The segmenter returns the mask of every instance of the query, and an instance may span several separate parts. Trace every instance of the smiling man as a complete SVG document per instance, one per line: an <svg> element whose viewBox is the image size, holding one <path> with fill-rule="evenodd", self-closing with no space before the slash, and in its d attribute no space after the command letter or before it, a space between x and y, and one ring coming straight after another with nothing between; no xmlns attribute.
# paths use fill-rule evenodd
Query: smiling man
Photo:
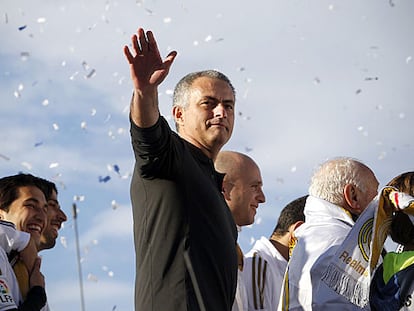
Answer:
<svg viewBox="0 0 414 311"><path fill-rule="evenodd" d="M39 178L43 192L46 193L47 205L48 205L47 212L47 222L45 227L41 236L40 243L38 247L38 251L54 248L58 234L63 222L67 221L67 216L61 208L58 199L58 191L56 186L53 182L43 179Z"/></svg>
<svg viewBox="0 0 414 311"><path fill-rule="evenodd" d="M45 195L40 186L40 180L36 177L29 174L19 174L17 175L5 177L0 179L0 219L4 221L14 229L30 233L31 239L38 249L40 244L41 236L46 225L47 221L47 203ZM7 310L19 310L25 304L24 310L38 310L45 305L46 298L44 278L40 271L40 260L35 258L31 259L39 263L29 270L26 266L23 266L26 279L18 284L11 265L5 256L1 256L1 264L0 279L3 290L3 294L5 289L10 290L12 304L7 306L8 308L15 304L18 309L4 309ZM1 249L2 255L6 255L6 250ZM33 251L32 256L37 258L37 253ZM3 230L1 234L6 234Z"/></svg>
<svg viewBox="0 0 414 311"><path fill-rule="evenodd" d="M265 202L265 196L262 190L263 183L260 170L258 166L253 159L246 155L235 151L221 151L218 155L215 161L215 167L218 172L225 174L223 179L222 192L225 199L230 209L235 222L239 229L244 226L253 224L257 210L260 204ZM238 278L235 299L233 304L232 311L240 311L247 310L247 290L242 278L242 274L244 263L244 257L239 246L238 249Z"/></svg>

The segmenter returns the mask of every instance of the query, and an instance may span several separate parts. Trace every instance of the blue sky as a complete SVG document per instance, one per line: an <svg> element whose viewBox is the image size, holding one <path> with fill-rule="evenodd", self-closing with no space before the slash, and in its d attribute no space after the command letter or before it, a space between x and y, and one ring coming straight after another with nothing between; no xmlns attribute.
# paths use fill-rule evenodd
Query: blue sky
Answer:
<svg viewBox="0 0 414 311"><path fill-rule="evenodd" d="M0 175L4 176L24 171L50 179L58 184L61 206L69 216L55 248L42 253L50 307L59 311L80 310L80 304L72 203L77 204L86 310L133 310L134 254L129 185L133 162L129 133L128 108L132 87L122 49L139 26L154 30L162 55L173 49L179 53L168 77L159 89L161 110L165 116L170 117L172 90L176 82L187 72L211 68L220 70L228 75L237 89L236 123L233 137L224 149L246 152L261 166L267 202L260 206L255 224L243 230L240 235L241 248L247 252L253 240L270 234L281 209L285 204L307 192L308 182L314 168L326 159L337 156L350 156L360 159L373 169L382 185L398 174L414 169L413 157L414 75L413 2L405 0L329 1L282 0L246 1L162 1L0 0L0 96Z"/></svg>

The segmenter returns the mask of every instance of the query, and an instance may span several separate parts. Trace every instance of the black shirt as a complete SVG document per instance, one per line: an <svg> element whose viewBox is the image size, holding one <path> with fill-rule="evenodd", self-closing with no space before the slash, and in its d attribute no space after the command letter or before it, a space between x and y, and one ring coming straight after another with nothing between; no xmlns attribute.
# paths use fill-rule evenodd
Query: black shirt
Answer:
<svg viewBox="0 0 414 311"><path fill-rule="evenodd" d="M170 129L165 119L161 116L157 123L149 128L139 128L131 122L131 137L136 161L131 186L131 197L133 209L136 261L135 310L199 310L199 305L194 292L194 288L184 261L183 252L188 252L205 308L209 311L231 310L234 298L237 280L237 256L236 252L237 230L229 209L221 193L222 175L216 172L212 161L199 149L181 138Z"/></svg>

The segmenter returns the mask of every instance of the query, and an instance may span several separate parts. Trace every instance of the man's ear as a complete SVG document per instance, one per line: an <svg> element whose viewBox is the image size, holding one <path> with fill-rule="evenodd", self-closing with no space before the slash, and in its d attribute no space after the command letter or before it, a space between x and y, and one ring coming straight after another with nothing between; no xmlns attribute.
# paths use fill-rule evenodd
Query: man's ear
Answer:
<svg viewBox="0 0 414 311"><path fill-rule="evenodd" d="M223 181L222 190L223 195L226 201L230 201L231 199L231 184L230 184L227 182Z"/></svg>
<svg viewBox="0 0 414 311"><path fill-rule="evenodd" d="M4 220L5 219L4 215L5 211L1 209L0 210L0 220Z"/></svg>
<svg viewBox="0 0 414 311"><path fill-rule="evenodd" d="M183 108L181 106L177 106L177 105L173 107L172 112L175 121L179 126L183 124Z"/></svg>
<svg viewBox="0 0 414 311"><path fill-rule="evenodd" d="M361 209L359 202L359 199L356 187L355 186L351 184L347 184L344 188L344 196L345 202L350 210L348 211L353 214Z"/></svg>
<svg viewBox="0 0 414 311"><path fill-rule="evenodd" d="M292 233L300 226L305 222L302 221L298 221L296 222L289 227L289 232Z"/></svg>

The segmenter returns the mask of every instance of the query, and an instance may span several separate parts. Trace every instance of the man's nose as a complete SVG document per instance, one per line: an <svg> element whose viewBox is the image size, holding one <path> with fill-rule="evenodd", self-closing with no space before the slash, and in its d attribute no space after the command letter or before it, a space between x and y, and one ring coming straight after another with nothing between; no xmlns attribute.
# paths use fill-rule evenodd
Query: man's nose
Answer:
<svg viewBox="0 0 414 311"><path fill-rule="evenodd" d="M219 103L214 109L214 117L228 118L227 117L227 112L223 104L221 103Z"/></svg>

